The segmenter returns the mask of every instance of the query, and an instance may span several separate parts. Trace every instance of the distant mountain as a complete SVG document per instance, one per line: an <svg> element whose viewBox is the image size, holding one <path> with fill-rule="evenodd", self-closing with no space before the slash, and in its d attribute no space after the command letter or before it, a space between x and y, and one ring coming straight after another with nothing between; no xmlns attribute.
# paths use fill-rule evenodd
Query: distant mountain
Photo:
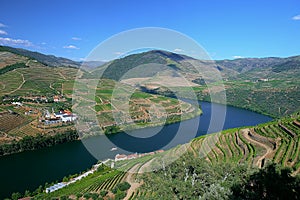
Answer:
<svg viewBox="0 0 300 200"><path fill-rule="evenodd" d="M81 66L86 69L88 70L92 70L105 64L107 62L101 61L83 61L79 63L81 64Z"/></svg>
<svg viewBox="0 0 300 200"><path fill-rule="evenodd" d="M123 58L117 59L95 69L89 74L90 78L103 77L116 80L121 80L125 83L142 89L147 91L169 96L174 96L170 88L173 87L190 87L197 88L197 95L200 100L211 101L210 95L222 96L223 88L212 84L208 93L206 84L214 83L218 74L222 75L224 88L226 88L226 100L227 104L252 110L262 113L270 115L274 117L283 116L299 109L300 89L300 82L298 77L300 77L300 56L296 56L285 58L278 58L274 57L266 58L244 58L232 60L221 60L215 61L199 60L183 55L157 50L130 55ZM142 66L140 70L135 70ZM180 79L181 75L185 77Z"/></svg>
<svg viewBox="0 0 300 200"><path fill-rule="evenodd" d="M52 55L48 55L19 48L15 48L7 46L0 46L0 52L9 52L36 60L45 65L55 67L59 66L72 67L78 67L82 66L87 69L97 71L97 68L102 68L104 64L108 64L110 70L106 70L104 76L113 79L118 79L120 75L124 74L124 72L134 68L137 66L145 64L154 63L165 65L174 69L186 72L192 72L188 64L192 61L194 65L200 64L210 65L222 72L223 75L238 75L252 70L263 69L269 69L274 72L279 72L287 70L291 70L299 68L300 64L300 56L296 56L285 58L274 57L260 58L243 58L231 60L226 59L224 60L217 60L213 63L208 61L201 61L185 55L159 50L153 50L146 52L131 55L118 59L112 61L108 63L101 61L86 61L78 62L65 58ZM185 62L189 60L189 63Z"/></svg>
<svg viewBox="0 0 300 200"><path fill-rule="evenodd" d="M294 57L282 58L277 57L257 58L243 58L232 60L220 60L216 61L216 64L226 68L229 68L234 70L240 73L243 73L251 70L261 68L259 69L267 68L271 68L272 71L277 72L287 70L294 69L300 66L300 56L292 56Z"/></svg>
<svg viewBox="0 0 300 200"><path fill-rule="evenodd" d="M125 79L134 78L139 78L152 77L158 74L165 77L176 77L182 74L190 81L194 81L195 79L204 78L208 79L213 78L205 72L208 72L207 68L211 67L218 70L223 70L224 75L225 73L232 74L233 69L222 69L218 68L212 61L201 61L188 56L165 51L159 50L154 50L150 51L131 55L118 59L114 60L110 62L105 64L105 72L103 66L100 67L94 70L93 73L101 73L103 77L111 79L116 80L124 79L123 75L130 72ZM203 74L199 74L199 71L203 72ZM139 70L138 66L140 67L140 72Z"/></svg>
<svg viewBox="0 0 300 200"><path fill-rule="evenodd" d="M35 52L19 48L15 48L7 46L0 46L0 52L10 52L19 55L31 58L32 59L36 60L41 63L48 66L55 67L61 66L70 67L79 67L80 65L80 63L72 60L60 57L58 57L51 55L45 55L41 53L37 52Z"/></svg>
<svg viewBox="0 0 300 200"><path fill-rule="evenodd" d="M199 60L184 55L158 50L153 50L151 51L130 55L123 58L117 59L110 62L105 65L107 67L105 71L102 66L94 70L95 73L99 72L106 78L118 80L127 72L139 66L148 64L149 69L145 68L139 73L131 73L131 77L126 78L132 78L151 77L158 73L154 70L157 65L160 65L160 74L170 72L170 69L173 69L179 73L184 75L190 82L201 82L201 79L210 80L214 74L208 74L209 69L217 69L223 77L225 79L241 79L239 78L248 79L246 78L253 79L281 76L281 72L284 73L290 72L292 76L295 70L297 75L300 71L300 56L284 58L271 57L267 58L244 58L232 60L219 60L215 61ZM174 76L174 73L169 73L169 76ZM203 74L199 75L199 70ZM285 76L291 76L287 74L283 74ZM153 63L157 63L155 67Z"/></svg>

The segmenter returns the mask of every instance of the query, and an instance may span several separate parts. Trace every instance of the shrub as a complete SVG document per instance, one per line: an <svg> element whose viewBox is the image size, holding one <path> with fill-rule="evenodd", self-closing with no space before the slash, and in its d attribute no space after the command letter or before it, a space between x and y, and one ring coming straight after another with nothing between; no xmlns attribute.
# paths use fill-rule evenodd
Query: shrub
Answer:
<svg viewBox="0 0 300 200"><path fill-rule="evenodd" d="M124 191L128 190L131 186L128 182L121 182L123 183L119 183L115 186L118 187L119 190Z"/></svg>
<svg viewBox="0 0 300 200"><path fill-rule="evenodd" d="M102 190L101 192L100 190L100 195L103 197L107 195L108 191L104 190Z"/></svg>

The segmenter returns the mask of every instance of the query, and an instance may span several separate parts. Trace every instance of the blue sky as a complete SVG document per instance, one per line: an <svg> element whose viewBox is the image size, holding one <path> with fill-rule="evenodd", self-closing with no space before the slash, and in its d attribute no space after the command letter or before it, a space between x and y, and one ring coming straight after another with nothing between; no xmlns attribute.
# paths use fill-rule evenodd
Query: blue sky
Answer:
<svg viewBox="0 0 300 200"><path fill-rule="evenodd" d="M145 27L161 27L176 30L194 39L206 50L213 59L232 59L238 57L257 57L278 56L283 57L295 55L300 55L300 0L294 0L212 0L183 1L155 0L148 1L142 0L101 0L95 1L51 0L0 0L0 44L24 48L58 56L79 60L87 56L91 50L103 41L112 36L126 30Z"/></svg>

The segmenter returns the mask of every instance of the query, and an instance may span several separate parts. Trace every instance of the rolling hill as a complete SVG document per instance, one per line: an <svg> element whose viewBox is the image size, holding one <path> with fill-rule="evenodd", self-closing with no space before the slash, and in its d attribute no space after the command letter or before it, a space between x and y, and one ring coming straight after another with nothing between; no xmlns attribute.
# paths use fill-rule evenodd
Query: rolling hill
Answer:
<svg viewBox="0 0 300 200"><path fill-rule="evenodd" d="M60 57L58 57L51 55L45 55L41 53L37 52L35 52L19 48L15 48L7 46L0 46L0 52L9 52L18 55L22 56L38 61L38 62L48 66L55 67L59 66L78 67L80 66L80 63L72 60Z"/></svg>
<svg viewBox="0 0 300 200"><path fill-rule="evenodd" d="M199 100L211 101L210 95L219 96L224 95L223 87L226 92L226 102L221 97L219 102L248 109L275 117L281 117L300 109L299 101L300 97L299 87L300 83L298 78L300 74L300 60L297 56L286 58L251 58L217 61L209 61L197 60L187 56L159 50L155 50L131 55L106 63L92 62L93 67L78 69L79 63L72 61L25 50L1 46L0 51L0 70L4 73L0 74L0 93L2 105L0 109L4 111L8 109L6 104L19 99L45 98L52 103L30 105L30 101L26 104L30 107L38 108L40 114L43 109L56 109L63 108L72 109L71 99L73 91L74 79L78 76L87 83L95 81L101 76L105 84L98 88L95 108L91 109L99 114L103 126L113 125L112 116L107 112L116 111L111 104L110 97L114 87L117 80L126 87L133 88L139 94L135 96L145 99L149 103L158 95L174 97L174 95L188 98L187 91L193 89ZM135 120L148 121L142 116L148 112L142 106L143 102L134 101L135 109L131 111L139 116ZM60 96L64 100L58 103L53 103L53 96ZM176 109L169 108L171 112L177 112ZM148 92L146 99L142 92ZM166 99L160 97L161 104ZM215 76L218 72L221 76ZM14 110L11 106L9 109Z"/></svg>
<svg viewBox="0 0 300 200"><path fill-rule="evenodd" d="M275 117L281 117L300 109L300 83L298 78L300 75L300 56L284 58L245 58L232 60L204 61L194 59L187 56L177 54L158 50L146 52L132 55L112 61L92 71L88 76L95 77L101 76L123 82L131 85L140 89L151 93L174 96L173 91L177 91L179 96L186 96L184 92L186 88L192 87L200 100L211 101L210 95L218 96L222 96L223 92L222 88L226 88L226 103L221 97L218 103L223 103L252 110ZM184 77L180 79L177 77Z"/></svg>
<svg viewBox="0 0 300 200"><path fill-rule="evenodd" d="M72 99L73 89L76 77L80 77L89 76L90 72L86 71L87 67L103 64L99 62L87 62L88 66L84 65L82 70L69 65L66 59L59 58L25 50L8 47L0 47L0 118L0 144L10 144L9 150L14 145L16 141L20 141L26 136L34 137L40 135L54 136L58 134L62 134L70 130L74 130L73 123L60 123L52 125L45 125L45 113L49 112L53 114L61 109L66 110L74 110L79 117L81 113L88 113L95 114L101 127L97 127L87 122L84 126L86 134L93 135L104 133L109 133L126 129L133 128L132 123L134 122L138 123L140 128L147 126L154 122L158 125L163 118L169 123L180 120L180 116L185 116L190 118L200 113L199 109L187 103L159 95L145 93L125 84L120 85L119 96L127 95L131 90L133 93L129 100L129 114L124 111L123 105L118 106L112 101L116 102L116 98L112 96L116 83L113 79L95 79L91 77L79 79L83 82L84 95L83 96L85 100L81 99L79 102L72 105ZM150 112L154 111L151 104L158 104L165 108L165 112L163 116L158 108L150 117ZM88 83L97 83L95 86L95 93L87 94L89 91ZM20 148L14 150L2 151L1 155L21 151ZM14 106L11 102L20 102L23 106ZM119 123L114 119L114 115L120 116ZM48 64L42 64L46 62L47 60Z"/></svg>

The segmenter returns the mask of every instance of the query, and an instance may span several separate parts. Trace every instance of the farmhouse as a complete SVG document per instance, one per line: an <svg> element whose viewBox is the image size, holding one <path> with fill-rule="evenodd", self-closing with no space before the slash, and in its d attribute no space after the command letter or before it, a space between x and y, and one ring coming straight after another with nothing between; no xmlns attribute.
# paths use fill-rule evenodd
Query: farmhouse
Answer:
<svg viewBox="0 0 300 200"><path fill-rule="evenodd" d="M61 122L63 121L59 118L54 118L56 119L49 119L45 120L44 124L45 122L45 125L49 125L56 124Z"/></svg>
<svg viewBox="0 0 300 200"><path fill-rule="evenodd" d="M65 110L54 114L56 118L60 118L62 122L73 122L77 120L77 115L76 115L69 111Z"/></svg>
<svg viewBox="0 0 300 200"><path fill-rule="evenodd" d="M73 122L77 120L77 115L76 115L69 111L65 110L61 110L60 112L56 113L51 113L51 115L47 109L45 116L45 119L44 124L47 125L55 124L63 122L65 123L69 122Z"/></svg>

